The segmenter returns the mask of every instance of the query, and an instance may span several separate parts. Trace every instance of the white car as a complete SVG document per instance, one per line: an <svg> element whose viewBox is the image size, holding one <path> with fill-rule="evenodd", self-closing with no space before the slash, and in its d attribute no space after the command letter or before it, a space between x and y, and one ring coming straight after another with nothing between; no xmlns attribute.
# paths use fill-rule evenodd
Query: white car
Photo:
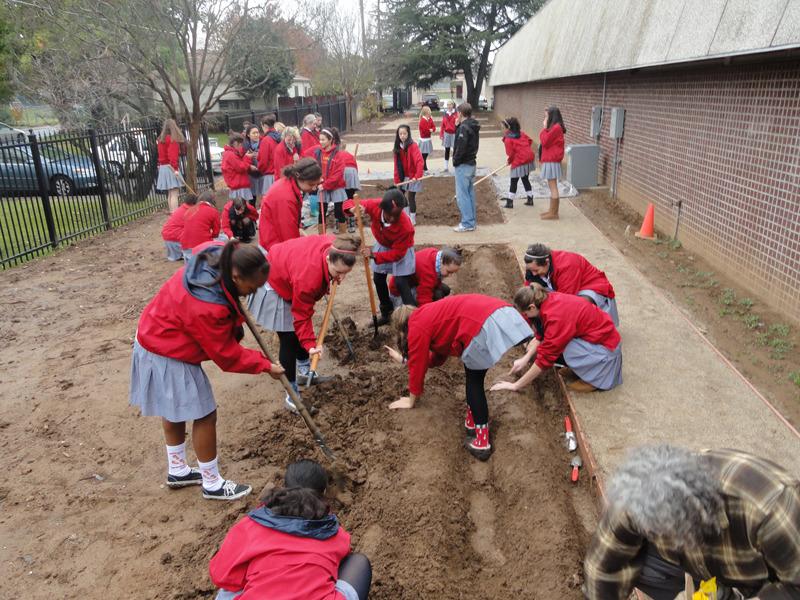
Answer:
<svg viewBox="0 0 800 600"><path fill-rule="evenodd" d="M147 137L140 133L114 135L106 144L99 146L99 154L109 172L116 178L120 178L131 175L141 166L148 164L151 156Z"/></svg>
<svg viewBox="0 0 800 600"><path fill-rule="evenodd" d="M478 104L478 108L481 110L488 110L489 108L489 103L486 97L484 96L480 96L479 99Z"/></svg>
<svg viewBox="0 0 800 600"><path fill-rule="evenodd" d="M217 138L209 136L209 148L213 173L221 173L221 167L222 157L224 150L219 144L219 142ZM201 149L198 153L198 156L204 156L201 145Z"/></svg>
<svg viewBox="0 0 800 600"><path fill-rule="evenodd" d="M0 143L6 144L25 143L27 140L27 136L26 132L8 125L4 123L0 122Z"/></svg>

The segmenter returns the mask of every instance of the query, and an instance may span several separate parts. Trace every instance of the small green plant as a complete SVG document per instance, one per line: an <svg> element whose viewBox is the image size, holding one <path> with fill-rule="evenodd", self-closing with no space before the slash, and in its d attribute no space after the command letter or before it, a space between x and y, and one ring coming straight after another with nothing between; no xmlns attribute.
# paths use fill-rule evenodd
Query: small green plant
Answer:
<svg viewBox="0 0 800 600"><path fill-rule="evenodd" d="M763 332L756 335L756 343L760 346L767 346L770 341L770 337L767 332Z"/></svg>
<svg viewBox="0 0 800 600"><path fill-rule="evenodd" d="M736 299L735 291L730 288L725 288L722 292L720 299L720 303L726 306L729 306L733 305Z"/></svg>
<svg viewBox="0 0 800 600"><path fill-rule="evenodd" d="M778 323L779 324L774 324L769 327L768 332L773 336L777 337L784 338L788 337L791 328L787 325Z"/></svg>
<svg viewBox="0 0 800 600"><path fill-rule="evenodd" d="M770 357L776 360L783 360L786 356L787 353L793 349L793 344L789 341L783 338L774 338L769 342L770 350Z"/></svg>
<svg viewBox="0 0 800 600"><path fill-rule="evenodd" d="M789 380L796 386L800 388L800 371L793 371L795 372L790 372L788 376Z"/></svg>
<svg viewBox="0 0 800 600"><path fill-rule="evenodd" d="M760 316L756 314L748 313L750 314L745 314L742 318L743 323L745 324L748 329L755 329L759 327L761 323L760 322Z"/></svg>
<svg viewBox="0 0 800 600"><path fill-rule="evenodd" d="M678 240L676 239L672 239L669 243L671 248L674 250L678 250L682 247L682 243Z"/></svg>
<svg viewBox="0 0 800 600"><path fill-rule="evenodd" d="M739 299L739 305L746 309L751 309L754 303L753 300L747 297Z"/></svg>
<svg viewBox="0 0 800 600"><path fill-rule="evenodd" d="M685 273L689 272L689 270L685 265L681 264L679 264L676 268L679 273ZM664 253L664 256L666 256L666 253Z"/></svg>
<svg viewBox="0 0 800 600"><path fill-rule="evenodd" d="M668 257L668 253L664 252L659 252L658 251L657 256L663 259L665 259Z"/></svg>

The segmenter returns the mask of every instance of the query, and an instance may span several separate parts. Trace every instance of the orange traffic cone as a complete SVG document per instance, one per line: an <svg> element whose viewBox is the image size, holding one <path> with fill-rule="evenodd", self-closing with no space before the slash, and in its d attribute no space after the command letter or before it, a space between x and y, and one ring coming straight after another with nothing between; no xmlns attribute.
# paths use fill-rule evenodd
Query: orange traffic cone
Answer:
<svg viewBox="0 0 800 600"><path fill-rule="evenodd" d="M647 208L643 222L640 231L634 234L636 237L642 239L653 240L657 238L654 232L654 207L653 203L650 203Z"/></svg>

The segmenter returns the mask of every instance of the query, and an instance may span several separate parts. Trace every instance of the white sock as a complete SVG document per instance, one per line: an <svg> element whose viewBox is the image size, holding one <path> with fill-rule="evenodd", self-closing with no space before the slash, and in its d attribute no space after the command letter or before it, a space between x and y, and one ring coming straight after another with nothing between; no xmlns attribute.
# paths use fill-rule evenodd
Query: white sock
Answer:
<svg viewBox="0 0 800 600"><path fill-rule="evenodd" d="M416 213L410 213L410 219L412 223L412 225L416 225Z"/></svg>
<svg viewBox="0 0 800 600"><path fill-rule="evenodd" d="M296 362L296 373L299 375L307 376L310 370L310 358L305 360L297 359Z"/></svg>
<svg viewBox="0 0 800 600"><path fill-rule="evenodd" d="M448 169L448 165L449 161L445 159L444 162L444 169L446 170Z"/></svg>
<svg viewBox="0 0 800 600"><path fill-rule="evenodd" d="M168 462L168 469L169 475L180 477L188 475L190 470L186 460L186 442L175 446L166 445Z"/></svg>
<svg viewBox="0 0 800 600"><path fill-rule="evenodd" d="M215 491L221 488L224 482L224 480L219 473L217 457L208 462L200 462L198 459L198 465L201 472L203 483L203 488L209 491Z"/></svg>

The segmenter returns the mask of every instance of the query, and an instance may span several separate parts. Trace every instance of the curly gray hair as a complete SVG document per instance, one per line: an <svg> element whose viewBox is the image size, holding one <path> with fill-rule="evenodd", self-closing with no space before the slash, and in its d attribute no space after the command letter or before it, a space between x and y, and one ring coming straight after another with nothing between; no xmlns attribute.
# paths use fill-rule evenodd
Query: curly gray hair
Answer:
<svg viewBox="0 0 800 600"><path fill-rule="evenodd" d="M637 448L628 457L611 478L607 487L607 496L611 506L626 513L640 534L648 538L656 537L668 540L677 547L695 546L708 534L720 531L720 515L724 509L718 476L705 456L684 449L664 444Z"/></svg>

